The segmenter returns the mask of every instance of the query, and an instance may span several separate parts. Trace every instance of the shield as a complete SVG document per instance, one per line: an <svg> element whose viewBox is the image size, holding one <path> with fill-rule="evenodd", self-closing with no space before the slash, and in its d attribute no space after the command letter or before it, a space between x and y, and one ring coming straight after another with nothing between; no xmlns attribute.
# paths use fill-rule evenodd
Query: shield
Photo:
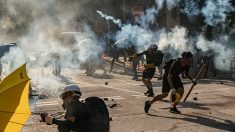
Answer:
<svg viewBox="0 0 235 132"><path fill-rule="evenodd" d="M0 132L4 131L5 132L19 132L21 128L25 123L30 116L31 114L29 106L28 96L30 79L27 75L26 70L26 64L25 64L18 68L6 77L4 79L0 84L0 120L1 118L0 125Z"/></svg>

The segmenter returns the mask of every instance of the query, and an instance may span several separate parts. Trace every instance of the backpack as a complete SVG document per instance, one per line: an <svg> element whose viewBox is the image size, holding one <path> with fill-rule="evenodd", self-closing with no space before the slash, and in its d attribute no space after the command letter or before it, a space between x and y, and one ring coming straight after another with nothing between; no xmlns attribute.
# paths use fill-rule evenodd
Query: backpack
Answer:
<svg viewBox="0 0 235 132"><path fill-rule="evenodd" d="M106 105L103 100L98 97L89 97L85 99L85 105L87 108L88 116L89 120L87 126L90 128L88 129L92 129L93 132L109 132L110 124L109 117L109 113Z"/></svg>
<svg viewBox="0 0 235 132"><path fill-rule="evenodd" d="M163 58L163 53L159 50L157 50L156 54L157 58L156 56L157 60L156 58L157 61L155 63L156 66L158 66L162 64Z"/></svg>
<svg viewBox="0 0 235 132"><path fill-rule="evenodd" d="M166 62L165 63L163 66L163 69L168 70L169 70L173 62L177 60L178 59L171 59Z"/></svg>

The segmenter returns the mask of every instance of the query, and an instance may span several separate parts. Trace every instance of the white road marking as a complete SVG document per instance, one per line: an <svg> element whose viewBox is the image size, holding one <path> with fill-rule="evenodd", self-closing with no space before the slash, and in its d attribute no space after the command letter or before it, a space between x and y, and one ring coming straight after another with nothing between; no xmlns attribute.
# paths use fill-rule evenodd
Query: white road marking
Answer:
<svg viewBox="0 0 235 132"><path fill-rule="evenodd" d="M34 104L38 107L43 106L49 106L58 105L60 103L56 101L48 101L46 102L37 102Z"/></svg>
<svg viewBox="0 0 235 132"><path fill-rule="evenodd" d="M54 106L60 104L58 103L54 103L50 104L40 104L36 105L37 107L46 106Z"/></svg>
<svg viewBox="0 0 235 132"><path fill-rule="evenodd" d="M99 86L111 89L120 90L118 91L123 91L131 93L141 94L142 96L143 93L135 91L128 90L114 87L101 85L97 85Z"/></svg>
<svg viewBox="0 0 235 132"><path fill-rule="evenodd" d="M127 84L133 85L136 86L138 86L142 84L132 83L119 79L115 79L115 80L123 82Z"/></svg>
<svg viewBox="0 0 235 132"><path fill-rule="evenodd" d="M59 103L56 101L46 101L48 102L44 101L46 102L36 102L36 104L48 104L55 103Z"/></svg>
<svg viewBox="0 0 235 132"><path fill-rule="evenodd" d="M203 90L199 89L201 90L195 90L194 92L203 93L206 92L204 93L210 92L208 93L213 92L226 91L234 91L234 89L230 88L226 87L228 88L224 87L226 88L221 88L213 90Z"/></svg>
<svg viewBox="0 0 235 132"><path fill-rule="evenodd" d="M136 98L146 98L146 96L142 95L130 95Z"/></svg>

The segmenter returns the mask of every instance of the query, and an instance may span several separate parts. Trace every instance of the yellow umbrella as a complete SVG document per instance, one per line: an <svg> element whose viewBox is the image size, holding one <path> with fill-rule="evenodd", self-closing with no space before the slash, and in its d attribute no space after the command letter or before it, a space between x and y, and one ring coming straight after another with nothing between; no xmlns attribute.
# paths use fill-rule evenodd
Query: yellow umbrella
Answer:
<svg viewBox="0 0 235 132"><path fill-rule="evenodd" d="M19 132L21 128L25 123L30 116L31 114L29 106L28 96L30 79L27 75L26 70L26 64L25 64L18 68L6 77L4 79L0 84L0 132Z"/></svg>

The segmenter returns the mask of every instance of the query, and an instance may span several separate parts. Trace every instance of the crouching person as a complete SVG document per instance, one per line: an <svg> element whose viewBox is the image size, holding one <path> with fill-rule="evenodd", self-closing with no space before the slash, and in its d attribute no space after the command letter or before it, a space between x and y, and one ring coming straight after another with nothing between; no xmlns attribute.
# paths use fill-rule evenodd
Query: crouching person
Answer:
<svg viewBox="0 0 235 132"><path fill-rule="evenodd" d="M68 85L64 90L60 97L63 101L62 107L66 110L65 116L64 120L54 118L50 115L46 114L41 115L42 121L46 122L48 124L53 124L58 125L58 128L59 132L72 132L70 131L77 132L93 132L95 131L100 132L98 131L106 132L105 127L108 127L107 130L108 132L109 128L109 116L107 108L104 102L100 101L103 103L101 108L99 108L99 110L93 110L96 108L91 108L90 105L94 102L96 103L96 99L100 99L97 97L92 97L87 98L84 103L79 100L82 94L81 93L80 88L76 85ZM93 118L97 118L98 117L102 119L103 120L97 120ZM102 130L98 130L102 125L104 126ZM105 112L101 112L99 111L103 109L105 109ZM85 103L88 98L89 103ZM107 115L105 116L100 113L104 113ZM95 120L98 122L93 123L95 122L91 120ZM89 101L92 99L91 104ZM100 126L97 127L98 123ZM96 130L93 129L95 128ZM95 102L94 99L95 98Z"/></svg>

